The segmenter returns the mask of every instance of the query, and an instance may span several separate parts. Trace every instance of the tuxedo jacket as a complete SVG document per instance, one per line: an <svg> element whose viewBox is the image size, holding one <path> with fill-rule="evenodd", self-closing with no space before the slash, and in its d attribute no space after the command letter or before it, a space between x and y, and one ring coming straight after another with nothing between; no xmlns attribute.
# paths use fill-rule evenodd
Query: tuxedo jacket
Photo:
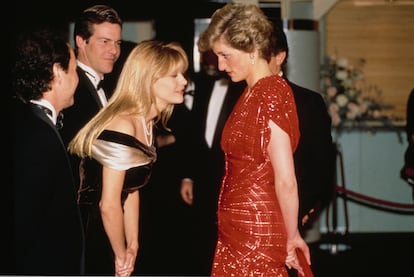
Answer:
<svg viewBox="0 0 414 277"><path fill-rule="evenodd" d="M214 134L211 148L209 147L205 138L206 123L209 103L216 79L202 73L194 77L194 82L195 86L192 110L191 109L192 131L192 139L191 144L193 148L192 152L193 156L191 160L194 161L192 169L194 176L192 176L195 182L194 189L194 206L200 208L202 212L205 212L215 217L221 180L224 174L225 165L224 160L224 155L220 143L222 131L227 119L240 96L244 90L245 86L244 82L235 83L228 80L229 84L227 88L227 92L220 110Z"/></svg>
<svg viewBox="0 0 414 277"><path fill-rule="evenodd" d="M74 104L62 111L64 116L63 127L60 131L65 146L67 147L69 143L77 133L91 118L97 114L102 107L96 88L82 69L78 65L77 70L79 78L79 82L74 95ZM77 187L79 187L79 169L80 159L75 155L70 154L69 157L75 181Z"/></svg>
<svg viewBox="0 0 414 277"><path fill-rule="evenodd" d="M55 126L42 110L33 104L25 104L16 100L13 127L13 169L14 201L14 242L15 270L17 275L78 275L83 273L83 255L84 243L81 219L76 200L75 188L70 165L65 147Z"/></svg>
<svg viewBox="0 0 414 277"><path fill-rule="evenodd" d="M85 72L78 66L77 71L79 78L79 82L74 95L74 104L71 106L63 110L64 118L64 123L63 127L60 131L63 140L66 146L68 145L70 141L76 134L93 116L97 114L102 107L97 91L93 84L87 76Z"/></svg>
<svg viewBox="0 0 414 277"><path fill-rule="evenodd" d="M294 160L296 176L299 189L299 220L313 208L316 211L312 214L311 219L316 217L323 208L328 205L333 195L335 185L334 178L336 155L336 149L333 143L331 133L331 119L328 113L324 100L320 94L300 86L288 81L293 91L299 120L300 138L298 146L294 154Z"/></svg>

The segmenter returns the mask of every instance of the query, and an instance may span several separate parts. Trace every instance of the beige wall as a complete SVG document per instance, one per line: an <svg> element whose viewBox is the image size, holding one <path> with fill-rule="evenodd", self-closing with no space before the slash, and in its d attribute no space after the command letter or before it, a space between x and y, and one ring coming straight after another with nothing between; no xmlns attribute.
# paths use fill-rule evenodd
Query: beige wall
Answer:
<svg viewBox="0 0 414 277"><path fill-rule="evenodd" d="M404 4L411 1L395 1L403 4L391 4L383 0L358 1L354 0L339 0L326 15L326 53L348 58L354 65L359 58L366 58L365 73L367 83L376 85L382 90L383 100L395 107L390 113L405 119L406 104L409 92L414 88L414 2ZM357 5L370 3L374 5Z"/></svg>

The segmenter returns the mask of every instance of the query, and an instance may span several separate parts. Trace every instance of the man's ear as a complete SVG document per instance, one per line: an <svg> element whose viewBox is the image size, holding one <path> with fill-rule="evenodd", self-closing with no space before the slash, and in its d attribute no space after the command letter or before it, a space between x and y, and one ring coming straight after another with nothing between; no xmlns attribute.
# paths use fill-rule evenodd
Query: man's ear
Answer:
<svg viewBox="0 0 414 277"><path fill-rule="evenodd" d="M284 51L279 52L276 56L276 61L278 66L281 66L283 63L286 57L286 52Z"/></svg>
<svg viewBox="0 0 414 277"><path fill-rule="evenodd" d="M75 38L75 43L78 48L82 48L84 44L88 43L85 41L87 40L84 40L81 36L77 35Z"/></svg>
<svg viewBox="0 0 414 277"><path fill-rule="evenodd" d="M54 63L53 68L54 82L61 82L62 78L62 74L64 74L62 67L58 63Z"/></svg>

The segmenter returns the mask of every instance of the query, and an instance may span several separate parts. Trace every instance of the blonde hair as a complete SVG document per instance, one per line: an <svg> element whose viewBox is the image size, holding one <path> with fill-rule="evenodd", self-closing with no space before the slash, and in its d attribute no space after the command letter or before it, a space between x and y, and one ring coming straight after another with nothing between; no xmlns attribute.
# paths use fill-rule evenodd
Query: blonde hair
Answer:
<svg viewBox="0 0 414 277"><path fill-rule="evenodd" d="M222 37L225 39L229 46L245 52L251 52L255 49L258 49L259 55L266 60L270 60L272 51L270 44L270 39L273 32L273 24L259 7L255 4L233 3L229 3L214 12L211 18L211 22L205 31L201 33L200 37L197 43L200 53L211 49L213 44Z"/></svg>
<svg viewBox="0 0 414 277"><path fill-rule="evenodd" d="M83 158L91 155L92 144L115 116L121 114L129 114L144 115L148 114L152 106L156 107L153 88L153 85L158 79L174 72L185 72L188 67L188 59L184 50L180 44L176 42L170 42L170 43L153 40L148 40L138 43L131 52L125 62L113 94L106 105L82 128L72 140L68 146L69 152L77 155ZM167 128L166 125L174 107L174 104L170 104L164 111L158 111L154 122L161 121L162 127Z"/></svg>

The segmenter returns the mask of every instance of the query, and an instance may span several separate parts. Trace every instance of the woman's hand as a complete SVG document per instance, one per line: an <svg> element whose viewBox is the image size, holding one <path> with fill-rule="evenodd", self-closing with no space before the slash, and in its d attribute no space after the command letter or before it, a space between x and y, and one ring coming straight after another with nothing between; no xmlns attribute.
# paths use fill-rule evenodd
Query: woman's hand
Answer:
<svg viewBox="0 0 414 277"><path fill-rule="evenodd" d="M129 249L127 249L125 258L116 258L115 263L115 276L120 277L126 277L131 276L134 270L136 257L136 251Z"/></svg>
<svg viewBox="0 0 414 277"><path fill-rule="evenodd" d="M297 270L300 276L304 276L304 271L301 265L300 266L299 258L297 255L296 250L297 248L301 250L305 257L306 261L310 266L311 262L310 255L310 251L308 245L299 234L293 239L287 241L287 254L285 262L286 266L290 269L293 268Z"/></svg>

